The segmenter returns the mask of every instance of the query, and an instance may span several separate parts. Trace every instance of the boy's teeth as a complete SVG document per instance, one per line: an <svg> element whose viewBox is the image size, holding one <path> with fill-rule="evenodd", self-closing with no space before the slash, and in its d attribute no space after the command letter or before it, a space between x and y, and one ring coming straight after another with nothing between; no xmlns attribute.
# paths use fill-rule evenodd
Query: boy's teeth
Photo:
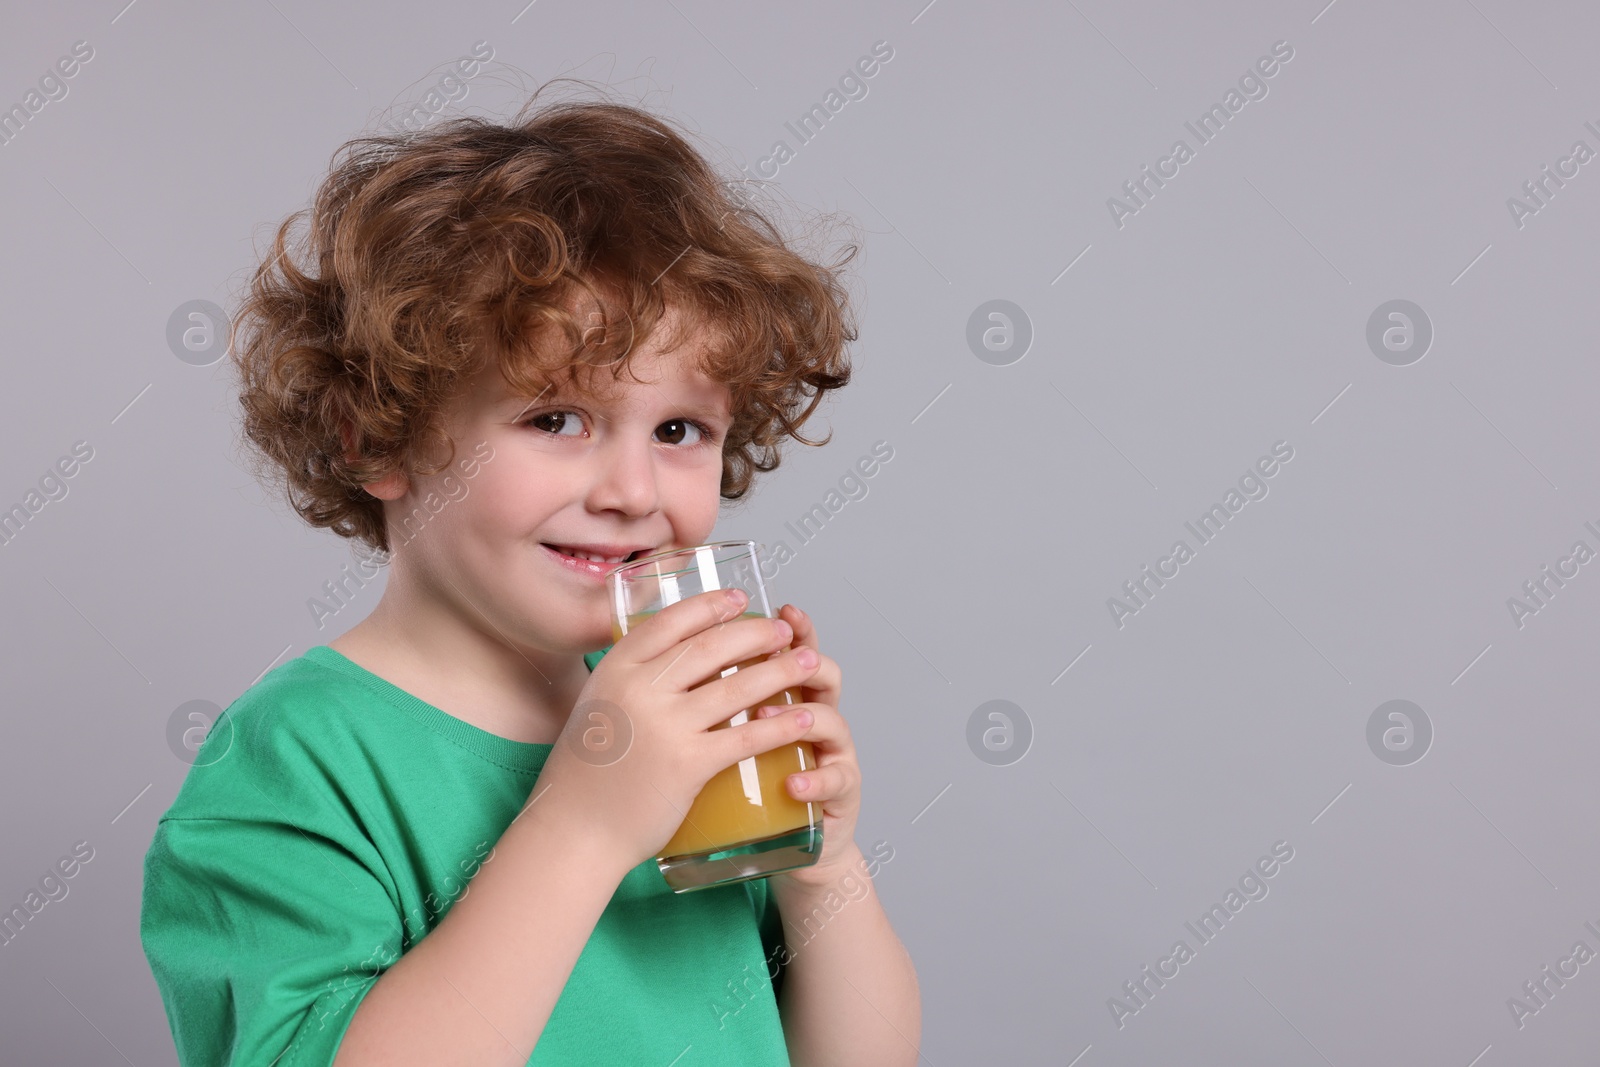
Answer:
<svg viewBox="0 0 1600 1067"><path fill-rule="evenodd" d="M627 556L611 557L603 557L590 553L573 550L560 546L555 546L563 553L576 558L605 563L615 563L624 561Z"/></svg>

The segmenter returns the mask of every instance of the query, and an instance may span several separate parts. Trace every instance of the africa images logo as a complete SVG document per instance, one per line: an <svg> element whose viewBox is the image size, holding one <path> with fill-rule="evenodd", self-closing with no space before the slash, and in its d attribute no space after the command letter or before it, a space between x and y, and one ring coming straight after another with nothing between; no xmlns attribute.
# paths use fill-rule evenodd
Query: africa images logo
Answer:
<svg viewBox="0 0 1600 1067"><path fill-rule="evenodd" d="M1195 158L1199 147L1209 144L1248 103L1265 99L1269 92L1268 82L1296 55L1286 39L1273 43L1271 54L1262 56L1237 81L1237 88L1230 87L1220 103L1215 103L1194 121L1183 124L1198 142L1193 147L1183 138L1176 139L1167 155L1160 157L1153 172L1148 164L1141 166L1141 176L1126 181L1121 185L1127 201L1112 196L1105 201L1111 220L1119 230L1125 227L1125 218L1135 215L1172 179L1181 174L1181 168Z"/></svg>

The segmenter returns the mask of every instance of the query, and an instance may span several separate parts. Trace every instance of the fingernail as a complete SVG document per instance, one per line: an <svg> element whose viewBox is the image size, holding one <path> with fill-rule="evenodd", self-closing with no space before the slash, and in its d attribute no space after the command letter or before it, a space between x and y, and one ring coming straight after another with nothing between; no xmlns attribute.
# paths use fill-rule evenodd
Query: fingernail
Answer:
<svg viewBox="0 0 1600 1067"><path fill-rule="evenodd" d="M820 661L816 652L808 647L799 650L796 654L797 661L803 667L808 669L816 667Z"/></svg>
<svg viewBox="0 0 1600 1067"><path fill-rule="evenodd" d="M807 791L810 785L809 781L805 776L796 775L791 776L789 780L794 791L802 793Z"/></svg>
<svg viewBox="0 0 1600 1067"><path fill-rule="evenodd" d="M738 605L743 604L746 598L744 592L737 588L731 588L726 591L726 596L729 602Z"/></svg>
<svg viewBox="0 0 1600 1067"><path fill-rule="evenodd" d="M807 727L812 724L814 716L809 710L800 710L795 713L796 722L803 727Z"/></svg>

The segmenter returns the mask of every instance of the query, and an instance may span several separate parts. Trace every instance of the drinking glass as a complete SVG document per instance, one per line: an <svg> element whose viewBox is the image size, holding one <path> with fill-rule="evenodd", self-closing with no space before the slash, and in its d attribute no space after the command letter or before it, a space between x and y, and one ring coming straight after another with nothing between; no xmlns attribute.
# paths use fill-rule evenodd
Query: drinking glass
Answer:
<svg viewBox="0 0 1600 1067"><path fill-rule="evenodd" d="M676 893L735 883L812 865L819 859L822 843L821 805L795 800L786 789L787 775L816 768L815 750L809 741L800 741L745 758L713 775L692 803L681 825L656 860L667 883ZM614 642L651 615L673 603L708 590L739 588L749 597L743 616L775 618L758 562L755 541L722 541L650 555L620 566L606 575L612 602ZM723 729L749 722L756 707L804 702L798 687L791 687L740 712L712 729ZM720 671L721 678L764 661L766 656L756 656Z"/></svg>

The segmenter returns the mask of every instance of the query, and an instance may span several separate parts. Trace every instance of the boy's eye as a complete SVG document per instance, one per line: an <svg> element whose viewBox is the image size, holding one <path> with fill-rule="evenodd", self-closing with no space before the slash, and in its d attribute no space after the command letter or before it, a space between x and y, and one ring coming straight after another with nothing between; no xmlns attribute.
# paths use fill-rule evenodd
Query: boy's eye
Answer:
<svg viewBox="0 0 1600 1067"><path fill-rule="evenodd" d="M556 427L560 427L564 422L577 427L579 433L582 428L581 420L571 418L576 413L563 411L551 411L534 416L527 420L526 424L537 428L556 436L570 436L574 434L562 434Z"/></svg>
<svg viewBox="0 0 1600 1067"><path fill-rule="evenodd" d="M707 436L697 423L683 419L674 419L661 424L658 430L673 429L663 436L669 444L697 444ZM696 435L693 440L685 441L677 439L689 433Z"/></svg>
<svg viewBox="0 0 1600 1067"><path fill-rule="evenodd" d="M695 420L678 418L666 421L657 428L657 434L664 443L692 447L712 443L714 435L704 426ZM578 413L571 411L554 410L535 415L525 420L523 424L553 436L580 436L583 432L583 422Z"/></svg>

